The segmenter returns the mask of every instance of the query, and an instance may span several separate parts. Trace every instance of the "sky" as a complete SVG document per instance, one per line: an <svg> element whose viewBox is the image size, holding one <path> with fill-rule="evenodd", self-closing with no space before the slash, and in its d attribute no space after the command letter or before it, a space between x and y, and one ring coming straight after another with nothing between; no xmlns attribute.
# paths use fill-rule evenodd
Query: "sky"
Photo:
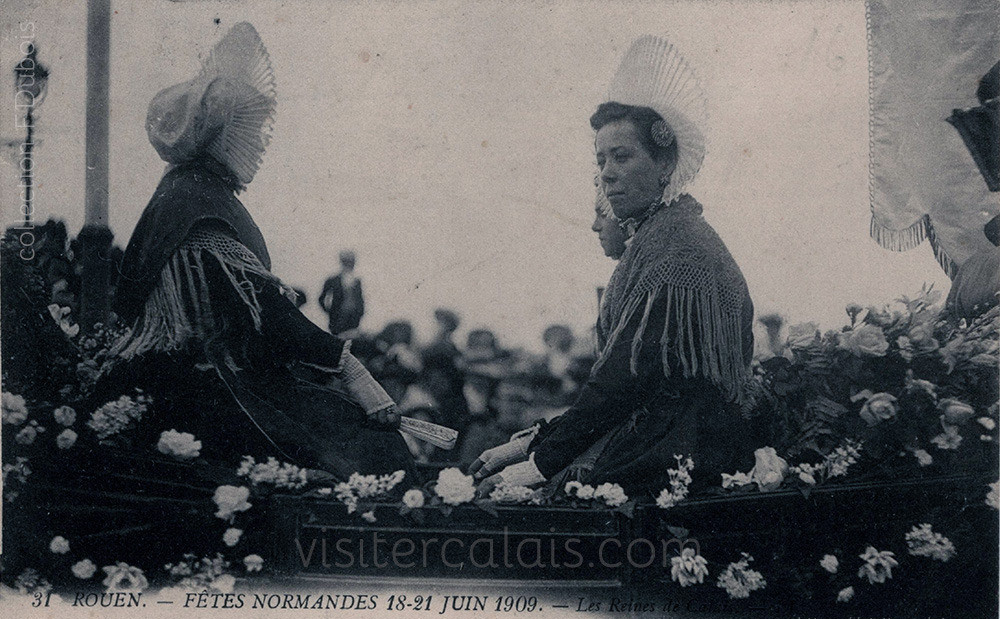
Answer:
<svg viewBox="0 0 1000 619"><path fill-rule="evenodd" d="M778 312L792 322L812 320L829 329L841 326L847 303L882 304L931 284L946 292L949 284L927 245L897 255L869 239L867 74L863 1L731 2L340 2L256 0L248 1L113 1L111 55L110 226L123 246L165 169L144 134L147 104L160 89L194 77L210 48L234 24L245 19L256 27L269 50L279 89L274 135L260 171L241 198L263 231L277 276L309 292L308 316L325 324L315 301L324 278L336 271L338 251L354 248L366 293L365 328L373 331L395 317L412 320L421 339L432 336L434 307L452 307L462 316L463 329L491 326L505 345L538 348L545 325L565 322L582 334L593 324L597 307L596 287L604 285L613 268L590 229L593 214L594 138L588 122L631 40L647 32L669 38L696 69L708 96L708 154L690 189L744 271L758 314ZM3 0L0 59L2 63L0 140L15 140L12 69L19 59L20 24L32 22L41 60L51 68L49 91L37 115L35 219L63 218L74 233L84 224L85 2ZM7 154L0 167L3 224L19 220L16 161Z"/></svg>

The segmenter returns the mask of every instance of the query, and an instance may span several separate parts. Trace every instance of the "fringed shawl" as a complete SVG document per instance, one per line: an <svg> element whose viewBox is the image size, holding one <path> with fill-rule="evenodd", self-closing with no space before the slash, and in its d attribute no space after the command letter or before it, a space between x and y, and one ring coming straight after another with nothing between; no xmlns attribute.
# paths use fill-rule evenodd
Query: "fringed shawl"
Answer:
<svg viewBox="0 0 1000 619"><path fill-rule="evenodd" d="M161 280L161 273L196 224L209 222L218 223L236 240L250 251L264 269L270 269L270 260L263 237L247 211L235 195L238 184L222 165L210 158L174 167L165 174L135 228L120 265L120 275L115 302L115 310L125 322L132 323L142 314L148 296Z"/></svg>
<svg viewBox="0 0 1000 619"><path fill-rule="evenodd" d="M226 330L235 328L225 308L213 309L209 270L220 271L240 302L245 316L258 332L261 328L261 306L256 293L261 282L286 289L269 271L269 259L262 236L243 206L233 195L233 187L225 177L202 165L187 165L170 171L164 177L135 230L123 259L116 306L119 313L132 327L114 347L114 353L125 360L150 351L165 352L180 349L193 338L208 346L219 346L219 359L232 368L236 366L225 343Z"/></svg>
<svg viewBox="0 0 1000 619"><path fill-rule="evenodd" d="M654 307L665 308L666 316L654 323L665 325L659 339L664 373L669 378L678 375L688 378L702 377L711 381L731 400L742 401L744 384L749 374L748 366L752 352L752 305L746 283L738 266L719 236L703 218L701 205L688 195L682 195L668 206L661 207L640 226L610 279L602 304L598 325L600 355L595 370L602 365L635 318L641 316L631 344L631 372L637 375L640 353Z"/></svg>

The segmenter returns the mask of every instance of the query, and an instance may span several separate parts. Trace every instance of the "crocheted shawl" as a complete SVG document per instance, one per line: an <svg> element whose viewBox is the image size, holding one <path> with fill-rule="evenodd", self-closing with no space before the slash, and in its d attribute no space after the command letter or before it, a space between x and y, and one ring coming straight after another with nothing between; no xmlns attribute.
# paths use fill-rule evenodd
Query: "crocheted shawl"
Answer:
<svg viewBox="0 0 1000 619"><path fill-rule="evenodd" d="M741 401L744 383L749 375L748 365L752 354L752 305L746 283L740 269L717 233L703 218L701 205L686 193L667 206L662 206L641 224L609 281L602 303L598 325L600 353L595 369L604 363L634 317L641 314L641 320L632 341L631 372L636 375L643 340L654 306L666 308L666 319L660 340L664 374L669 378L678 373L685 378L702 377L717 385L730 400Z"/></svg>
<svg viewBox="0 0 1000 619"><path fill-rule="evenodd" d="M179 349L192 337L207 341L220 333L224 319L212 311L205 268L205 260L216 260L245 307L255 328L260 329L260 308L251 274L284 288L269 271L270 261L262 235L249 214L233 193L237 187L221 167L208 160L179 166L167 172L135 228L122 260L115 310L133 328L116 344L114 353L126 359L150 351L167 351Z"/></svg>

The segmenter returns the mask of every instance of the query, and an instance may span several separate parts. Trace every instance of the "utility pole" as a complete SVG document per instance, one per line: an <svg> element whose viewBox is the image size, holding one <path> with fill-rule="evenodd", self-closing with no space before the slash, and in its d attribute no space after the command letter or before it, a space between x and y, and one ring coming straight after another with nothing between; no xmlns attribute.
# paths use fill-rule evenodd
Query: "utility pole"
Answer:
<svg viewBox="0 0 1000 619"><path fill-rule="evenodd" d="M87 28L86 135L85 223L78 237L81 245L83 269L81 287L81 301L80 324L84 330L91 330L95 324L105 322L110 311L109 291L113 266L110 257L110 249L113 236L108 224L109 132L110 21L111 17L110 0L88 0Z"/></svg>

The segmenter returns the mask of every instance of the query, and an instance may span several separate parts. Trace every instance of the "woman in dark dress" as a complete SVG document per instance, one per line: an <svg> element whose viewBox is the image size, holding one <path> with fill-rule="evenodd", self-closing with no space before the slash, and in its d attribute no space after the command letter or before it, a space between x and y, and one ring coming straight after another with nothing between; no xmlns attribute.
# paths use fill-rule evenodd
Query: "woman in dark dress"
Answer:
<svg viewBox="0 0 1000 619"><path fill-rule="evenodd" d="M688 67L668 42L647 36L636 41L624 59L606 100L592 117L600 184L615 215L632 237L606 289L597 326L600 356L574 405L551 424L516 435L511 442L484 453L471 467L485 493L498 483L537 485L547 482L553 492L571 481L621 484L629 494L657 492L668 485L668 469L677 467L676 455L694 459L694 485L720 484L720 474L752 466L754 424L740 413L749 403L745 393L753 347L753 308L745 280L721 239L703 218L701 204L680 190L694 177L704 156L704 100Z"/></svg>
<svg viewBox="0 0 1000 619"><path fill-rule="evenodd" d="M246 454L261 460L269 456L344 478L355 472L366 474L412 470L412 459L396 428L399 419L394 402L350 352L350 344L322 330L300 313L283 284L270 271L270 261L263 236L236 195L252 180L267 142L275 106L274 80L266 51L252 26L241 22L216 45L197 78L161 91L151 102L146 130L160 157L171 164L136 227L122 259L115 310L132 329L115 345L113 368L102 382L116 389L133 384L153 396L152 418L143 420L144 431L154 435L167 428L190 433L203 442L203 456L236 463Z"/></svg>

